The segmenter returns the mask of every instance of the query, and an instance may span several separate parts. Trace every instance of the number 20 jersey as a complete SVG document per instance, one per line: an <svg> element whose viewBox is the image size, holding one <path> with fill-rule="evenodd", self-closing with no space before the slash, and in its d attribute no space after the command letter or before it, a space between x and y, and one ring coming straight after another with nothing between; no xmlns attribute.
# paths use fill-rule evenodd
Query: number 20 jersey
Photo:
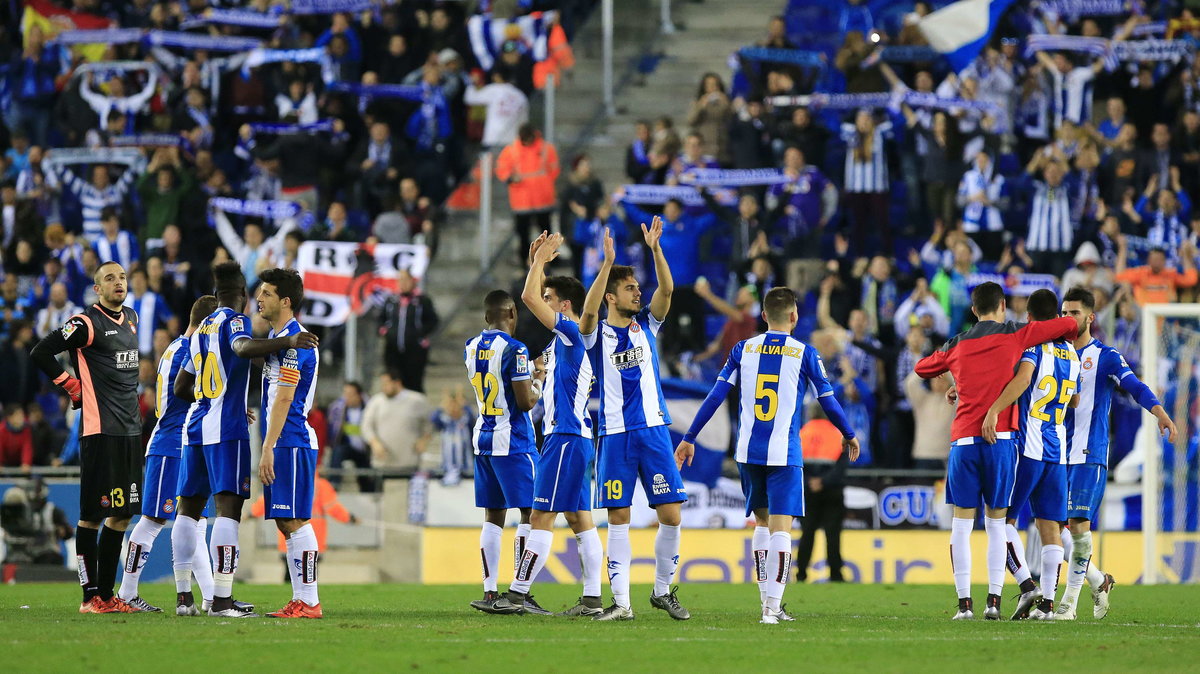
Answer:
<svg viewBox="0 0 1200 674"><path fill-rule="evenodd" d="M250 361L235 355L233 348L234 342L252 337L248 317L227 307L220 307L204 320L190 339L188 360L184 365L184 370L196 376L196 401L189 409L186 425L186 441L190 446L211 445L228 441L249 439L249 426L246 416Z"/></svg>
<svg viewBox="0 0 1200 674"><path fill-rule="evenodd" d="M475 391L479 412L473 432L473 444L476 455L499 457L536 451L533 426L528 413L515 407L516 398L512 382L530 380L532 365L527 347L504 332L493 330L486 330L465 344L464 358L470 381Z"/></svg>
<svg viewBox="0 0 1200 674"><path fill-rule="evenodd" d="M738 343L732 350L718 379L739 387L739 422L735 459L740 463L773 466L800 466L804 463L799 433L803 420L803 402L806 389L810 386L817 398L832 396L834 392L820 358L815 349L781 332L771 331Z"/></svg>

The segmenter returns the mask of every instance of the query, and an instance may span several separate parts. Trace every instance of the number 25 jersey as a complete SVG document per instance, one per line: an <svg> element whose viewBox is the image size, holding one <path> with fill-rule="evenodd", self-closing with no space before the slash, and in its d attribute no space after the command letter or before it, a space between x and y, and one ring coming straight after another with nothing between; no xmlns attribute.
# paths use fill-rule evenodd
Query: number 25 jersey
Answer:
<svg viewBox="0 0 1200 674"><path fill-rule="evenodd" d="M1050 463L1067 464L1068 432L1064 424L1068 406L1072 397L1078 390L1081 370L1080 361L1072 344L1065 341L1056 341L1029 348L1022 354L1021 362L1033 363L1034 371L1030 385L1018 400L1019 410L1020 449L1023 457Z"/></svg>
<svg viewBox="0 0 1200 674"><path fill-rule="evenodd" d="M234 355L233 346L236 341L253 337L249 330L250 321L246 316L227 307L220 307L204 320L190 339L188 359L183 370L196 375L195 402L189 409L186 425L186 441L190 446L210 445L228 441L249 439L249 426L246 415L250 360Z"/></svg>

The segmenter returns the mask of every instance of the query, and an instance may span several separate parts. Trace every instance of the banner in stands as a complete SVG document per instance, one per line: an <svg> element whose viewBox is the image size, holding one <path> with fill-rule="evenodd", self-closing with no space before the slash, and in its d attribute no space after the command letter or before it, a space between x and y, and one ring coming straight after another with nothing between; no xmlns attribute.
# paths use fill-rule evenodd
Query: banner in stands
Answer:
<svg viewBox="0 0 1200 674"><path fill-rule="evenodd" d="M305 299L302 315L304 322L313 325L334 326L344 324L352 311L359 316L374 302L395 292L397 271L405 268L419 281L424 275L428 266L428 249L422 245L396 244L377 244L373 248L353 242L309 241L300 246L296 266L303 278L305 289Z"/></svg>
<svg viewBox="0 0 1200 674"><path fill-rule="evenodd" d="M894 584L948 584L952 577L948 550L949 534L941 531L845 531L841 539L845 579L850 582ZM751 556L752 527L738 530L707 530L687 531L681 536L680 562L675 580L683 584L709 582L732 583L754 583L754 568ZM426 584L456 584L477 582L480 574L478 549L479 529L475 528L425 529L422 546L422 582ZM1143 568L1141 533L1137 532L1098 533L1094 547L1102 569L1130 583L1138 582ZM1194 582L1200 578L1200 535L1194 534L1164 534L1164 563L1168 582ZM575 584L582 581L577 541L567 528L556 531L552 551L545 567L534 582ZM633 583L654 582L654 528L634 528L629 532L634 553L630 578ZM809 577L819 583L827 577L823 534L815 544ZM503 588L511 581L512 566L506 555L501 561L498 581ZM974 554L972 574L976 578L986 578L986 556ZM986 546L985 533L978 528L972 535L972 545L977 552ZM505 527L501 550L511 551L515 527Z"/></svg>

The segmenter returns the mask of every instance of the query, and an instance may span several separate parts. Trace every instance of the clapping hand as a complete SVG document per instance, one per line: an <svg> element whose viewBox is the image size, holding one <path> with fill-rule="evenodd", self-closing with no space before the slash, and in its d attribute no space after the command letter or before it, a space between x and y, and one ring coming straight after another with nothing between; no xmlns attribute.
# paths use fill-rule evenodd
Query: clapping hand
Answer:
<svg viewBox="0 0 1200 674"><path fill-rule="evenodd" d="M660 242L663 231L663 222L661 217L656 215L652 220L651 226L648 229L645 223L640 224L643 233L646 245L654 252L660 251ZM608 243L606 239L606 255Z"/></svg>

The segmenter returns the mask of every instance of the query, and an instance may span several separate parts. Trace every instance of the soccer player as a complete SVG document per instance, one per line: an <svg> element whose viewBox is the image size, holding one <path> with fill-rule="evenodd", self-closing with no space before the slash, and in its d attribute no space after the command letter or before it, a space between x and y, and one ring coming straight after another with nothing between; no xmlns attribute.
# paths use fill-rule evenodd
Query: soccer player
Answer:
<svg viewBox="0 0 1200 674"><path fill-rule="evenodd" d="M472 607L488 613L509 614L521 613L550 614L526 596L523 605L513 604L497 591L497 572L503 527L508 509L518 508L521 516L514 552L514 570L523 558L533 502L536 450L533 426L528 413L537 403L541 392L539 382L533 379L527 347L512 337L517 321L516 305L511 296L503 290L493 290L484 299L486 329L465 344L464 358L469 379L476 395L479 412L473 435L475 458L474 478L476 505L486 511L480 542L485 597L470 603Z"/></svg>
<svg viewBox="0 0 1200 674"><path fill-rule="evenodd" d="M137 335L138 317L133 310L122 306L127 294L127 272L116 262L101 263L92 277L98 302L71 317L62 327L43 338L33 349L30 356L42 371L69 395L75 408L83 407L80 446L80 515L76 539L79 579L84 593L79 613L137 612L113 592L125 531L136 508L142 504L138 484L142 477L141 416L138 402L139 358ZM68 349L76 376L68 375L54 357Z"/></svg>
<svg viewBox="0 0 1200 674"><path fill-rule="evenodd" d="M989 443L994 442L999 415L1018 401L1018 465L1006 529L1010 569L1022 589L1013 619L1050 620L1063 556L1060 538L1061 522L1066 520L1067 498L1067 432L1064 423L1067 409L1078 404L1080 361L1073 346L1065 339L1028 348L1021 358L1016 373L999 397L988 409L982 425L982 437ZM1024 546L1015 527L1017 513L1026 503L1030 503L1042 544L1041 599L1026 561ZM1030 321L1048 321L1058 316L1058 299L1050 289L1040 289L1029 295L1027 307ZM1038 606L1030 612L1035 600Z"/></svg>
<svg viewBox="0 0 1200 674"><path fill-rule="evenodd" d="M988 591L985 619L1000 620L1000 595L1004 582L1006 550L1006 516L1014 486L1017 456L1013 433L1016 428L1011 407L1003 411L997 420L995 442L989 443L981 437L983 419L989 406L1001 395L1024 349L1055 339L1075 337L1077 327L1074 321L1063 318L1028 324L1005 322L1006 303L1002 286L988 281L972 290L972 309L979 323L948 341L939 350L917 362L914 372L927 379L951 372L958 390L958 404L951 430L952 449L949 456L946 489L946 502L954 505L950 549L958 606L954 620L974 618L970 584L971 564L970 535L979 505L985 506L984 522L988 540L987 555Z"/></svg>
<svg viewBox="0 0 1200 674"><path fill-rule="evenodd" d="M669 311L674 284L661 244L663 220L655 215L650 226L641 225L645 241L653 254L659 287L647 307L642 305L642 295L632 267L613 265L611 235L606 231L605 257L585 300L579 327L595 373L600 399L596 476L600 507L608 509L608 572L614 602L593 620L634 620L629 593L632 551L629 539L630 510L636 480L640 479L651 507L655 508L659 523L655 544L655 582L650 604L680 621L691 617L669 585L679 562L681 504L687 497L668 431L670 421L659 379L657 335ZM607 319L598 321L601 300L607 305Z"/></svg>
<svg viewBox="0 0 1200 674"><path fill-rule="evenodd" d="M1057 620L1075 620L1078 597L1085 578L1090 586L1094 605L1093 614L1096 619L1105 618L1109 609L1109 597L1115 579L1090 563L1092 547L1091 523L1098 515L1107 480L1110 409L1114 389L1119 386L1156 417L1159 432L1174 444L1177 434L1177 428L1155 395L1132 371L1122 355L1115 349L1096 340L1091 334L1090 327L1095 319L1095 298L1091 291L1077 286L1064 295L1062 313L1078 322L1078 334L1073 343L1082 363L1079 407L1067 411L1066 424L1069 429L1067 471L1068 493L1067 520L1071 543L1066 588L1053 617Z"/></svg>
<svg viewBox="0 0 1200 674"><path fill-rule="evenodd" d="M591 494L588 470L594 458L591 423L588 404L593 378L592 367L579 331L579 311L584 303L585 291L578 279L562 276L545 278L544 267L557 256L564 237L557 234L547 236L544 231L530 247L530 268L521 299L539 321L554 332L554 339L541 356L546 372L544 406L544 440L536 471L530 535L514 581L501 604L524 605L532 583L548 559L553 540L552 526L559 512L564 514L578 541L583 573L583 594L575 605L562 615L591 617L602 613L600 590L602 555L601 542L591 516Z"/></svg>
<svg viewBox="0 0 1200 674"><path fill-rule="evenodd" d="M851 462L859 456L859 443L836 398L817 350L790 337L798 320L796 296L790 288L776 287L767 292L763 302L763 317L769 326L766 333L737 343L675 454L677 465L692 464L695 438L735 386L739 387L739 421L736 454L748 514L753 513L758 524L769 528L769 542L765 550L755 550L755 562L759 577L766 577L760 623L771 624L794 620L784 612L781 602L789 574L792 546L791 532L793 519L804 515L803 456L799 438L805 392L811 387L823 410L842 434L842 444Z"/></svg>
<svg viewBox="0 0 1200 674"><path fill-rule="evenodd" d="M265 518L274 520L285 541L293 598L279 611L268 613L270 617L320 619L322 615L317 586L318 539L311 524L318 446L316 433L306 420L316 394L319 357L318 349L301 350L293 348L267 355L263 369L262 410L265 432L258 474L264 488ZM296 270L275 268L259 273L260 286L257 296L260 314L272 326L268 338L287 337L305 332L294 316L303 301L303 281Z"/></svg>
<svg viewBox="0 0 1200 674"><path fill-rule="evenodd" d="M202 321L217 308L216 298L206 294L192 304L188 329L168 345L158 363L155 392L155 413L158 419L150 438L146 452L146 464L143 482L142 516L130 533L123 577L118 595L137 611L160 612L160 608L149 604L139 596L139 582L143 567L164 524L176 516L180 454L183 446L183 426L192 398L180 398L173 393L172 384L189 355L189 340ZM178 559L176 579L178 593L191 593L191 577L194 573L205 597L212 600L212 570L205 539L207 522L202 516L195 527L179 525L173 528L172 536L192 536L196 538L193 556L189 559ZM196 615L193 602L190 609L182 612L177 608L177 615Z"/></svg>
<svg viewBox="0 0 1200 674"><path fill-rule="evenodd" d="M244 277L238 263L228 262L213 267L218 308L203 321L189 342L189 357L175 378L174 391L179 398L194 398L185 421L185 445L181 454L179 501L175 527L195 527L210 494L215 500L217 515L210 541L214 575L214 597L207 615L234 618L259 616L236 607L232 595L232 586L238 560L238 530L242 508L250 490L249 416L247 412L249 360L287 349L309 349L317 347L317 337L305 332L268 339L252 339L249 319L242 311L248 300ZM193 558L194 537L173 537L177 562ZM191 605L191 595L179 595L177 609Z"/></svg>

